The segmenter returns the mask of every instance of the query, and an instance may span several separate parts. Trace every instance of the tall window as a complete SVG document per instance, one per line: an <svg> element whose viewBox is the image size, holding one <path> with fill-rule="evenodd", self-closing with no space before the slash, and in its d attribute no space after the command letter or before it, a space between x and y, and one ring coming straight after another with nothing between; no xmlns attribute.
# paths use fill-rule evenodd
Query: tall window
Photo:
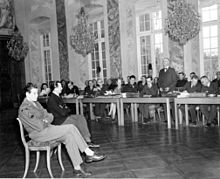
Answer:
<svg viewBox="0 0 220 179"><path fill-rule="evenodd" d="M160 68L160 56L163 51L163 45L162 47L163 42L162 33L162 14L160 10L159 11L155 11L150 13L146 13L139 16L138 17L138 27L137 31L138 31L137 37L138 45L137 47L139 63L139 75L148 75L148 70L149 64L152 64L154 74L157 74Z"/></svg>
<svg viewBox="0 0 220 179"><path fill-rule="evenodd" d="M94 36L95 36L95 46L94 50L91 54L91 70L92 74L91 75L93 79L102 78L100 79L106 80L107 78L107 69L106 56L105 37L104 24L104 20L102 20L90 24L92 28Z"/></svg>
<svg viewBox="0 0 220 179"><path fill-rule="evenodd" d="M50 37L50 33L44 33L41 37L42 56L43 62L42 60L43 69L42 67L43 71L43 79L48 85L51 80L52 82L52 69L51 52L51 48Z"/></svg>
<svg viewBox="0 0 220 179"><path fill-rule="evenodd" d="M218 49L219 46L218 41L218 11L217 4L207 7L203 7L201 13L202 11L202 37L203 45L202 52L203 50L204 69L204 73L211 79L213 79L215 75L216 71L218 71L219 67L218 54L219 54Z"/></svg>

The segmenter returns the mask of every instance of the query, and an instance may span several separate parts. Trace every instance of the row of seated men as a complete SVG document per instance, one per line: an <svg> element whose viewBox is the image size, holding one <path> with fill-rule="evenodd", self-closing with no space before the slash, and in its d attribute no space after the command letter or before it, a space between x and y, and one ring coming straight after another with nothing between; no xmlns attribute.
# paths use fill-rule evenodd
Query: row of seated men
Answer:
<svg viewBox="0 0 220 179"><path fill-rule="evenodd" d="M88 97L93 97L98 95L102 95L108 91L112 91L113 93L130 92L138 93L142 96L147 95L155 96L162 95L175 91L186 91L189 93L200 92L204 92L212 94L220 94L220 72L216 72L217 78L211 82L207 76L203 76L199 79L197 75L193 71L190 75L190 81L186 81L184 73L180 72L179 75L179 80L175 69L170 67L170 62L168 58L163 58L163 66L164 68L160 70L158 78L153 79L149 76L142 76L141 80L136 84L136 77L133 75L129 76L127 84L124 84L122 79L116 79L115 81L107 80L107 84L106 82L105 85L101 79L95 80L89 80L85 82L86 86L82 94ZM201 105L201 111L206 118L208 127L209 125L216 122L214 120L216 114L214 105ZM115 108L112 103L110 110L106 113L106 104L96 104L95 107L94 112L96 116L105 117L111 115L112 112L115 117ZM71 93L75 95L79 95L80 93L78 87L74 85L74 83L70 81L66 83L63 79L62 84L63 89L60 95L67 95ZM139 106L140 111L144 118L148 119L150 118L149 113L154 109L152 105L144 104ZM195 106L191 104L190 109L191 122L195 123L196 119L195 110Z"/></svg>

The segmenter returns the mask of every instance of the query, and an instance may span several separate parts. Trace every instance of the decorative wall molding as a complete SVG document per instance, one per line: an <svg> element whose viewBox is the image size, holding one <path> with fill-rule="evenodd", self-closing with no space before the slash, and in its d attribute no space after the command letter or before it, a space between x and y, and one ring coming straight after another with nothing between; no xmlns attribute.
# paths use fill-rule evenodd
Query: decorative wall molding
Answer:
<svg viewBox="0 0 220 179"><path fill-rule="evenodd" d="M68 54L67 37L66 21L65 10L65 0L56 0L56 7L57 19L58 37L59 54L60 74L60 78L63 79L68 80L69 78L69 65Z"/></svg>
<svg viewBox="0 0 220 179"><path fill-rule="evenodd" d="M107 0L107 7L108 25L108 29L109 35L108 33L109 39L109 46L110 64L110 76L113 77L117 77L122 76L121 56L120 39L120 30L119 11L119 5L118 0Z"/></svg>

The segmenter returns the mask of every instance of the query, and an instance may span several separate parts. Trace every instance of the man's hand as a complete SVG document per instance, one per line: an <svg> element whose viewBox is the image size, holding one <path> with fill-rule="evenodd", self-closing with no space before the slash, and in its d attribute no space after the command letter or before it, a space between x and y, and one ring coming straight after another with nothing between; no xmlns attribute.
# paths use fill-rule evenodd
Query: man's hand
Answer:
<svg viewBox="0 0 220 179"><path fill-rule="evenodd" d="M166 86L165 91L168 92L170 88L168 86L167 88Z"/></svg>

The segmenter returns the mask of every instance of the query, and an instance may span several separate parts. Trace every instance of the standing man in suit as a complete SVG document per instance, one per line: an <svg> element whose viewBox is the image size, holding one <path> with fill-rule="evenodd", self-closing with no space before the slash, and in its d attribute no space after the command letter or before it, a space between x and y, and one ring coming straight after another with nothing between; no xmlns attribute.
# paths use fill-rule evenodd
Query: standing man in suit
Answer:
<svg viewBox="0 0 220 179"><path fill-rule="evenodd" d="M174 69L170 67L170 60L168 58L164 58L163 61L163 66L164 68L160 70L159 75L158 85L159 87L160 92L165 93L171 92L175 89L177 81L177 75Z"/></svg>
<svg viewBox="0 0 220 179"><path fill-rule="evenodd" d="M163 66L164 68L160 70L159 75L158 84L159 90L161 94L166 94L175 90L176 85L177 81L178 78L176 73L174 69L170 67L170 62L169 58L164 58L163 61ZM171 109L174 109L174 105L171 105ZM166 109L166 104L163 105L164 109ZM166 110L163 111L165 111L165 115L167 118ZM166 122L166 119L165 120Z"/></svg>
<svg viewBox="0 0 220 179"><path fill-rule="evenodd" d="M88 129L87 123L85 118L81 115L71 115L69 114L70 110L65 104L60 96L60 95L62 91L62 86L60 81L54 81L54 83L50 85L51 91L51 93L48 100L47 105L48 111L53 114L54 118L53 123L51 123L55 125L72 124L77 127L80 132L87 143L89 147L93 147L96 148L100 146L98 145L96 145L91 142L91 135Z"/></svg>

